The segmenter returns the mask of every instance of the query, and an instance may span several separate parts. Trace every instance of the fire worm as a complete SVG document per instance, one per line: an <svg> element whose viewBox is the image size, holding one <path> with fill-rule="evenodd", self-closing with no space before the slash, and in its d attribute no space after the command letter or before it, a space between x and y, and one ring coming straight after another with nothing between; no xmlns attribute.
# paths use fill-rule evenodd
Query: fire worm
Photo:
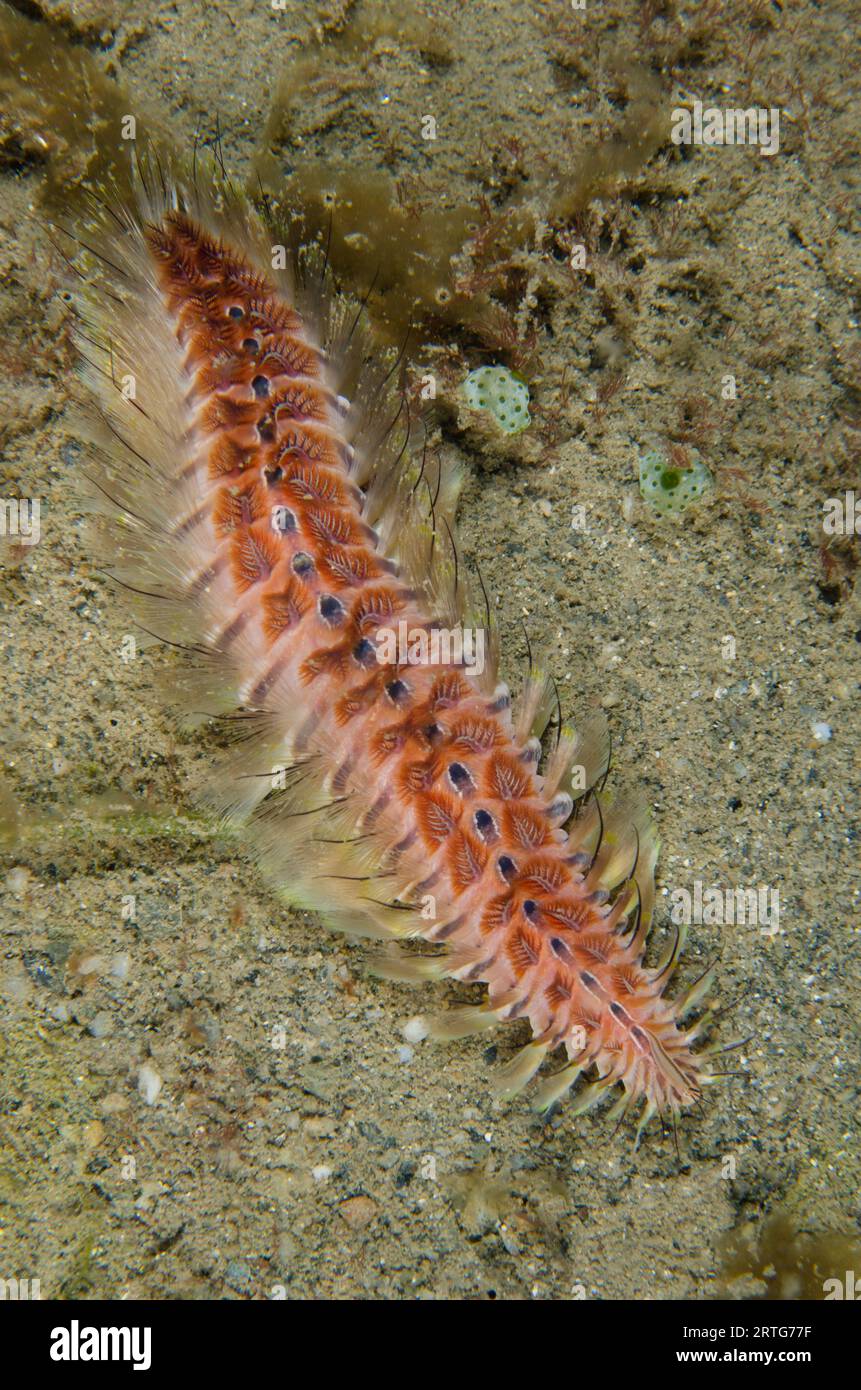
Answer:
<svg viewBox="0 0 861 1390"><path fill-rule="evenodd" d="M234 736L202 794L218 813L243 822L264 867L291 903L317 911L334 927L380 939L375 969L397 980L453 979L486 985L485 1001L421 1019L414 1032L450 1039L519 1019L532 1035L500 1072L499 1093L513 1096L550 1059L534 1095L546 1109L579 1083L570 1108L581 1113L617 1087L613 1116L639 1108L638 1134L655 1114L674 1122L715 1076L692 1043L708 1021L709 969L679 998L665 995L683 943L680 931L656 965L645 965L658 841L642 800L604 790L610 760L606 725L594 718L577 731L563 724L551 681L533 665L516 703L498 678L491 616L458 562L453 520L462 472L438 450L429 451L402 384L401 362L372 342L359 309L332 286L321 247L292 251L269 206L254 207L217 168L183 170L140 159L132 198L104 188L90 196L91 214L61 234L75 280L91 486L100 554L111 554L114 576L134 600L142 626L184 651L187 667L170 669L175 704L223 720Z"/></svg>

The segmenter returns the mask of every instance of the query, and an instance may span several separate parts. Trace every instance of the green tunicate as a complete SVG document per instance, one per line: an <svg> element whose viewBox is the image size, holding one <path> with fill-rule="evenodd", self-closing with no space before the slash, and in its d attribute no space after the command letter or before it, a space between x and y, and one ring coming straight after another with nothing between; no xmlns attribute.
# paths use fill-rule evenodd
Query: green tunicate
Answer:
<svg viewBox="0 0 861 1390"><path fill-rule="evenodd" d="M669 463L665 454L657 449L641 455L639 466L640 493L650 507L661 515L677 515L706 492L713 484L712 476L695 449L688 452L690 468L680 469Z"/></svg>
<svg viewBox="0 0 861 1390"><path fill-rule="evenodd" d="M529 390L525 383L511 371L501 366L486 366L470 372L462 386L467 401L471 408L485 410L491 414L503 433L514 434L525 430L531 422L529 411Z"/></svg>

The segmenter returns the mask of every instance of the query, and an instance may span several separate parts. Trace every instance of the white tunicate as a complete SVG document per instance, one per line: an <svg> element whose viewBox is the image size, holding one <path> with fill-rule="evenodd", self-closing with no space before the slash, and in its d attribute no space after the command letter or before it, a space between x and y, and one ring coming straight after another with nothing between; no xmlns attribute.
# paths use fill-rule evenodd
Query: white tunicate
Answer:
<svg viewBox="0 0 861 1390"><path fill-rule="evenodd" d="M678 468L660 450L652 450L641 456L639 466L640 493L647 504L661 515L677 515L706 492L713 484L712 476L695 450L690 451L688 468Z"/></svg>
<svg viewBox="0 0 861 1390"><path fill-rule="evenodd" d="M486 411L491 414L503 433L514 434L524 430L532 423L529 411L529 390L525 383L509 369L499 366L485 366L469 373L462 386L467 402L473 409Z"/></svg>

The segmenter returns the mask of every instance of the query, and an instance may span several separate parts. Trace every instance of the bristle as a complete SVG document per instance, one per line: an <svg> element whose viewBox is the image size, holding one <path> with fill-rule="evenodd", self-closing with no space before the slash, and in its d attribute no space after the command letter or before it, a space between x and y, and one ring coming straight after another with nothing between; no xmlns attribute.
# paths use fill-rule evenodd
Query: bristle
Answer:
<svg viewBox="0 0 861 1390"><path fill-rule="evenodd" d="M540 1068L548 1053L548 1043L532 1042L523 1048L503 1067L499 1069L493 1081L493 1091L501 1098L510 1099L520 1092Z"/></svg>
<svg viewBox="0 0 861 1390"><path fill-rule="evenodd" d="M529 738L542 735L546 727L555 704L556 697L552 679L547 673L539 669L533 669L529 673L519 699L515 716L515 726L514 735L517 742L525 744Z"/></svg>
<svg viewBox="0 0 861 1390"><path fill-rule="evenodd" d="M408 983L442 980L450 972L450 961L445 957L406 955L403 950L390 947L368 958L367 964L370 971L381 978Z"/></svg>
<svg viewBox="0 0 861 1390"><path fill-rule="evenodd" d="M438 1041L451 1041L477 1034L497 1025L500 1021L496 1011L486 1004L479 1006L461 1006L427 1018L426 1022L428 1036Z"/></svg>
<svg viewBox="0 0 861 1390"><path fill-rule="evenodd" d="M574 1116L582 1115L599 1103L607 1094L609 1090L608 1080L600 1079L579 1093L572 1104L570 1113Z"/></svg>
<svg viewBox="0 0 861 1390"><path fill-rule="evenodd" d="M534 1097L535 1108L539 1110L546 1110L561 1099L570 1089L582 1074L583 1068L581 1064L572 1063L544 1079L537 1088Z"/></svg>

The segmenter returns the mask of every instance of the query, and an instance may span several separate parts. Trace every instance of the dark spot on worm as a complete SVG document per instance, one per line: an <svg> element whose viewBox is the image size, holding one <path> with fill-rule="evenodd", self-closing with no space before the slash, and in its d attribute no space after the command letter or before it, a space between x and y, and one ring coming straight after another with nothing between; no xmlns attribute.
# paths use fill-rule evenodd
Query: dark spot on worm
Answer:
<svg viewBox="0 0 861 1390"><path fill-rule="evenodd" d="M297 523L295 515L289 508L283 505L279 505L272 508L272 521L273 529L282 534L288 534L297 530Z"/></svg>
<svg viewBox="0 0 861 1390"><path fill-rule="evenodd" d="M337 598L331 595L322 595L319 601L319 611L324 620L330 623L335 623L342 619L344 612L343 606Z"/></svg>
<svg viewBox="0 0 861 1390"><path fill-rule="evenodd" d="M473 785L472 778L467 768L461 763L457 762L452 762L448 768L448 775L452 783L456 790L462 791Z"/></svg>
<svg viewBox="0 0 861 1390"><path fill-rule="evenodd" d="M267 396L269 392L269 378L263 375L259 375L254 377L251 384L255 394L259 399Z"/></svg>
<svg viewBox="0 0 861 1390"><path fill-rule="evenodd" d="M404 698L409 692L409 688L403 680L395 679L387 684L386 689L387 695L396 703Z"/></svg>
<svg viewBox="0 0 861 1390"><path fill-rule="evenodd" d="M473 821L476 829L480 836L485 840L492 840L498 835L498 828L493 816L485 808L480 808L474 812Z"/></svg>
<svg viewBox="0 0 861 1390"><path fill-rule="evenodd" d="M502 855L497 862L497 866L503 878L507 881L515 874L517 866L510 856Z"/></svg>
<svg viewBox="0 0 861 1390"><path fill-rule="evenodd" d="M228 309L228 315L233 319L238 320L244 317L244 311L241 306L235 305L231 305Z"/></svg>
<svg viewBox="0 0 861 1390"><path fill-rule="evenodd" d="M598 889L586 897L584 901L591 904L602 905L608 901L610 895L608 891L603 889Z"/></svg>
<svg viewBox="0 0 861 1390"><path fill-rule="evenodd" d="M292 563L292 567L295 573L301 575L311 571L314 567L313 561L310 555L305 552L299 551L294 557Z"/></svg>
<svg viewBox="0 0 861 1390"><path fill-rule="evenodd" d="M376 656L376 650L373 643L368 638L362 638L354 648L352 653L353 657L358 663L363 665L367 663Z"/></svg>

